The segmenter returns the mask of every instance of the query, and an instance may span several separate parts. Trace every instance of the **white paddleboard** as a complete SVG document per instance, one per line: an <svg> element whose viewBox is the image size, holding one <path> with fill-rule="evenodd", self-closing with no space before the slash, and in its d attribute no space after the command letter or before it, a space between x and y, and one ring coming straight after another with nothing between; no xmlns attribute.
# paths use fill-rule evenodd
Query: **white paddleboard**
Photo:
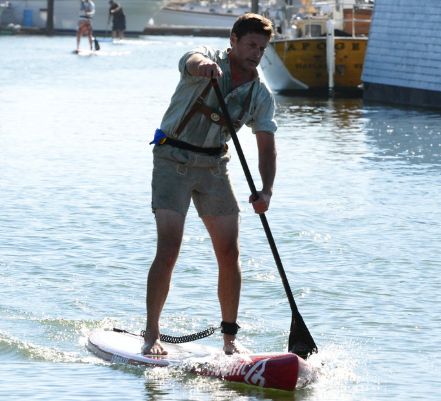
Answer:
<svg viewBox="0 0 441 401"><path fill-rule="evenodd" d="M192 358L205 358L211 355L219 352L217 349L193 343L177 344L167 344L168 355L162 356L147 356L141 354L141 348L144 343L142 336L126 333L100 329L92 332L88 338L87 349L102 359L114 363L122 363L135 365L158 366L167 366L181 364L187 359Z"/></svg>
<svg viewBox="0 0 441 401"><path fill-rule="evenodd" d="M225 380L278 389L291 391L295 389L300 369L306 362L297 355L290 353L236 354L232 356L227 356L220 350L193 342L181 344L165 344L169 355L161 356L150 356L141 354L141 348L144 342L142 337L134 334L99 329L92 332L88 338L87 349L100 358L113 363L139 365L155 367L179 366L195 374L220 378Z"/></svg>
<svg viewBox="0 0 441 401"><path fill-rule="evenodd" d="M79 49L81 50L73 50L72 53L73 54L81 56L89 56L95 54L95 50Z"/></svg>

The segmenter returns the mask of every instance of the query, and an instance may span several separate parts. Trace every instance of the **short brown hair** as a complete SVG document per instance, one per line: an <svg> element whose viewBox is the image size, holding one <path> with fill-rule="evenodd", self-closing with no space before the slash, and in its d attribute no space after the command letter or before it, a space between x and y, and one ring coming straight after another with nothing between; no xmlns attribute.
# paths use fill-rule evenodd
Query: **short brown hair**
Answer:
<svg viewBox="0 0 441 401"><path fill-rule="evenodd" d="M245 13L239 17L235 22L231 30L231 34L235 34L238 40L243 36L249 33L255 33L264 35L270 39L273 35L273 27L272 23L269 19L258 14L252 13Z"/></svg>

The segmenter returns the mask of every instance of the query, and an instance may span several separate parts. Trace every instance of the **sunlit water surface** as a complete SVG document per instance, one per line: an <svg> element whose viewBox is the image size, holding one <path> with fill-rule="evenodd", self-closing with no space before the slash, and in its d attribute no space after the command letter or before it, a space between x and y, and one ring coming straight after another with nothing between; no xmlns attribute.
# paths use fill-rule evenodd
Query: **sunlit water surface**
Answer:
<svg viewBox="0 0 441 401"><path fill-rule="evenodd" d="M151 149L148 144L178 80L177 60L184 51L203 43L221 47L229 45L225 38L147 37L115 43L104 42L98 55L80 56L70 54L75 45L73 37L2 37L0 79L0 398L4 400L265 400L438 400L440 395L441 301L439 296L441 259L441 114L434 112L367 105L360 99L327 99L278 96L278 174L268 219L299 309L320 350L310 360L319 372L318 381L292 393L276 392L189 375L176 370L112 367L90 355L84 346L88 333L95 328L122 327L136 332L143 328L146 273L155 250L155 223L150 208ZM243 287L240 311L240 341L254 351L285 351L291 318L288 302L260 222L248 206L248 188L235 152L229 166L241 207L241 256L243 272ZM182 251L173 278L172 289L163 313L163 331L175 335L191 333L219 323L220 316L216 292L217 270L208 236L192 207L189 214ZM259 187L255 141L248 128L241 130L240 139L255 180ZM221 348L219 333L203 342Z"/></svg>

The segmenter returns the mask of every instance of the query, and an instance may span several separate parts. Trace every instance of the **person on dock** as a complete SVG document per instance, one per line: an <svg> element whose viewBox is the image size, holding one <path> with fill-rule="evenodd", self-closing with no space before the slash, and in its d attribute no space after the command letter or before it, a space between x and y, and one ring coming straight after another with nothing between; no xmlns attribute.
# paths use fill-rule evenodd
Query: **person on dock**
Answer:
<svg viewBox="0 0 441 401"><path fill-rule="evenodd" d="M112 38L114 39L118 38L119 39L124 39L124 32L126 28L126 18L122 6L114 1L110 0L109 3L110 4L109 11L108 23L110 23L110 19L112 19Z"/></svg>
<svg viewBox="0 0 441 401"><path fill-rule="evenodd" d="M76 53L80 53L80 43L82 35L87 35L91 52L93 49L93 33L92 20L95 13L95 3L91 0L81 0L80 9L80 14L78 24L76 39L77 46L76 49Z"/></svg>
<svg viewBox="0 0 441 401"><path fill-rule="evenodd" d="M270 20L254 13L246 13L238 18L232 28L230 38L231 48L222 51L203 46L184 54L179 62L180 80L153 140L152 209L155 215L157 231L157 244L156 255L148 273L146 302L147 318L142 354L165 355L167 351L160 341L160 316L168 294L172 273L180 250L187 211L192 200L210 236L219 268L218 291L222 320L221 324L225 353L230 354L245 351L235 338L239 328L237 321L241 284L241 272L239 258L239 207L230 182L227 166L230 156L226 143L231 137L211 82L211 77L217 78L229 111L237 129L245 124L251 128L256 137L262 186L257 199L249 198L256 213L264 213L269 207L276 170L276 151L274 135L277 126L274 120L275 102L271 93L259 77L257 67L273 34L273 28Z"/></svg>

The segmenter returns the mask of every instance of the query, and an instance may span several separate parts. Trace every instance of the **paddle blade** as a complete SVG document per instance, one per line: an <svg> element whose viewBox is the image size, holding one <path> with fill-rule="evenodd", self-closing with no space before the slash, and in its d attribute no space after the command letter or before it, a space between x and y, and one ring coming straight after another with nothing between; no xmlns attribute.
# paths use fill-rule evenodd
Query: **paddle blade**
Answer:
<svg viewBox="0 0 441 401"><path fill-rule="evenodd" d="M289 338L288 347L288 351L296 354L304 359L306 359L310 354L318 352L318 349L309 331L300 314L294 315L293 313L292 319Z"/></svg>

